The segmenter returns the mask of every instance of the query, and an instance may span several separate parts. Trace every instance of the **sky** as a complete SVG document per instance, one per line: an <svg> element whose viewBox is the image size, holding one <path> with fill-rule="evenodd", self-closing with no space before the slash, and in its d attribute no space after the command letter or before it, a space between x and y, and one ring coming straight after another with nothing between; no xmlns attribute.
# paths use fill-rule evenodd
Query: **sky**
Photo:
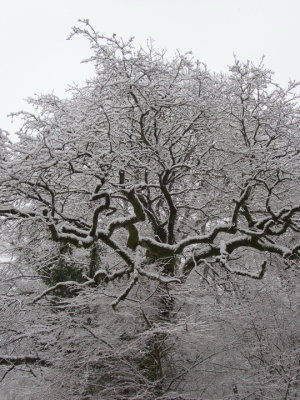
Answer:
<svg viewBox="0 0 300 400"><path fill-rule="evenodd" d="M233 54L243 61L248 59L258 63L265 55L265 65L275 72L275 80L285 87L289 79L300 81L300 53L299 49L300 31L300 0L127 0L0 0L0 128L13 133L20 126L18 120L11 124L11 118L6 117L9 113L28 109L25 99L35 94L53 93L62 97L66 96L65 90L73 83L83 84L93 73L92 65L80 63L90 55L88 43L82 38L76 37L71 40L66 40L73 26L78 25L78 19L88 18L96 30L106 35L116 34L126 38L134 36L137 44L145 44L148 38L154 39L156 46L168 50L169 55L178 50L182 53L192 51L195 57L206 64L210 70L217 72L226 72L233 61Z"/></svg>

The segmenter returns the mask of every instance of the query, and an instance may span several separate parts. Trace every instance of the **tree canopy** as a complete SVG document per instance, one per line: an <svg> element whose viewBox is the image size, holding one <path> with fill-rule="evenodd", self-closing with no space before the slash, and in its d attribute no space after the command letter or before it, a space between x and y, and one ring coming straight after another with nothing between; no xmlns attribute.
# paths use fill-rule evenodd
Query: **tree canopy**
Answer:
<svg viewBox="0 0 300 400"><path fill-rule="evenodd" d="M283 272L297 268L300 254L299 233L299 164L300 160L299 143L300 111L295 81L284 88L273 82L273 74L261 63L257 66L248 61L243 63L235 59L227 74L214 74L189 54L178 54L172 59L149 43L147 48L136 48L133 39L126 41L115 36L105 37L96 32L88 21L83 21L83 27L74 28L71 36L82 35L90 42L92 55L88 61L95 64L95 76L82 87L73 87L68 98L61 99L53 95L41 95L28 99L37 112L21 112L24 123L18 134L18 141L11 143L4 131L0 135L0 219L4 240L10 244L17 261L34 269L48 286L41 289L32 300L35 304L50 295L76 296L89 288L114 287L112 305L115 309L130 296L133 289L139 282L156 281L162 290L157 308L162 310L156 321L171 322L170 314L174 303L166 300L168 287L183 288L193 271L199 271L203 283L222 274L262 279L269 267L274 269L274 259ZM154 380L161 380L163 376L156 373ZM144 311L144 324L148 320Z"/></svg>

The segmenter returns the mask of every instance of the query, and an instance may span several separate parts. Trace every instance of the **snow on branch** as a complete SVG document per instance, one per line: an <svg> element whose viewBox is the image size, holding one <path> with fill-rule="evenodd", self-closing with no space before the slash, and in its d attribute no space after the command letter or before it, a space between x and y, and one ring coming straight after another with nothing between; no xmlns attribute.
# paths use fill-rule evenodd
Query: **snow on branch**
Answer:
<svg viewBox="0 0 300 400"><path fill-rule="evenodd" d="M95 273L93 278L91 280L89 277L89 281L91 284L95 284L98 285L101 281L105 282L114 281L114 280L132 272L132 268L124 267L112 273L108 273L106 270L102 269L98 269Z"/></svg>
<svg viewBox="0 0 300 400"><path fill-rule="evenodd" d="M136 195L134 190L129 190L131 191L123 191L131 204L134 210L134 214L132 214L127 217L118 218L112 221L108 226L106 230L109 232L109 237L116 229L123 228L124 228L129 225L132 225L138 222L142 222L145 221L145 216L144 209L140 201Z"/></svg>
<svg viewBox="0 0 300 400"><path fill-rule="evenodd" d="M206 235L202 235L191 237L184 239L174 246L174 250L176 254L180 254L183 250L186 247L194 244L207 243L212 243L219 233L228 233L232 234L236 232L236 230L235 225L231 224L221 224L215 227L214 227L210 233Z"/></svg>
<svg viewBox="0 0 300 400"><path fill-rule="evenodd" d="M117 305L122 301L126 299L127 296L130 292L133 287L134 287L138 280L138 272L136 269L133 274L133 276L129 284L121 295L117 297L117 299L112 302L111 305L113 309L116 309Z"/></svg>
<svg viewBox="0 0 300 400"><path fill-rule="evenodd" d="M229 254L233 253L236 249L243 248L252 248L257 250L261 252L267 252L279 255L285 259L293 260L299 257L298 250L297 252L298 247L296 247L292 250L285 246L267 241L260 238L248 235L242 235L233 238L230 240L224 241L218 245L214 244L210 244L196 251L194 255L194 259L193 257L188 258L183 267L183 272L185 276L189 275L195 266L194 260L195 259L198 264L202 259L208 259L211 257L219 257L219 261L220 260L227 262L228 253Z"/></svg>
<svg viewBox="0 0 300 400"><path fill-rule="evenodd" d="M0 355L0 365L15 366L17 366L27 364L35 364L41 366L51 366L52 362L48 360L41 359L40 357L34 356L8 356Z"/></svg>
<svg viewBox="0 0 300 400"><path fill-rule="evenodd" d="M0 209L0 216L11 216L15 215L16 217L27 218L33 217L37 217L37 214L33 212L23 212L15 208L9 207L5 208Z"/></svg>
<svg viewBox="0 0 300 400"><path fill-rule="evenodd" d="M273 225L274 223L274 221L273 220L269 220L264 226L262 230L254 231L256 230L240 228L238 229L240 232L251 236L258 237L264 236L268 231L269 227Z"/></svg>
<svg viewBox="0 0 300 400"><path fill-rule="evenodd" d="M247 184L242 191L239 199L237 200L235 199L233 200L236 204L232 217L232 223L235 227L237 225L238 217L238 216L240 209L247 200L248 199L251 192L251 188L252 188L250 184Z"/></svg>
<svg viewBox="0 0 300 400"><path fill-rule="evenodd" d="M229 253L227 252L226 243L224 240L221 240L220 245L220 256L216 257L216 260L220 262L225 268L228 271L232 274L240 275L241 276L245 276L249 277L253 279L262 279L265 273L266 269L267 262L265 261L262 263L261 268L259 274L254 274L247 271L237 270L238 269L233 269L229 266L228 261Z"/></svg>
<svg viewBox="0 0 300 400"><path fill-rule="evenodd" d="M32 302L33 304L37 302L47 295L48 294L56 290L56 289L68 287L75 287L79 289L81 289L91 284L91 282L90 280L84 283L79 283L75 281L70 281L60 282L53 286L49 288L44 291L38 296L34 298Z"/></svg>
<svg viewBox="0 0 300 400"><path fill-rule="evenodd" d="M147 271L144 269L138 266L136 266L136 269L140 275L144 276L151 280L156 280L160 282L161 283L171 283L175 282L177 283L181 283L181 281L179 278L162 276L162 275Z"/></svg>
<svg viewBox="0 0 300 400"><path fill-rule="evenodd" d="M265 261L261 264L260 268L260 272L255 274L250 272L236 269L233 269L229 267L228 263L223 264L223 265L231 274L235 274L237 275L250 277L250 278L259 280L263 278L265 274L267 265L267 261Z"/></svg>

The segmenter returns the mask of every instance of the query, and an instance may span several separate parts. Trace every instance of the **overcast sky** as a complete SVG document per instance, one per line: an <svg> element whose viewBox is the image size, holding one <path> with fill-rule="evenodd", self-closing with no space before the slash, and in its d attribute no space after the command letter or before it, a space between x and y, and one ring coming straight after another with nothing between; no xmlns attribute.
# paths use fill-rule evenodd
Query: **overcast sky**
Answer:
<svg viewBox="0 0 300 400"><path fill-rule="evenodd" d="M227 70L227 66L232 63L234 53L242 60L250 59L257 62L265 55L265 65L275 72L275 79L284 86L291 79L300 80L300 54L299 50L300 30L300 0L128 0L0 0L0 48L1 52L0 67L0 128L13 131L17 125L11 125L6 114L27 108L24 99L36 93L53 93L64 97L64 91L72 82L83 83L92 75L92 67L79 62L89 55L88 43L77 37L68 42L66 38L79 18L88 18L97 30L107 35L115 33L126 38L134 36L138 44L143 44L149 36L154 39L158 47L167 49L172 52L177 49L183 52L192 50L196 58L206 63L209 69L218 72Z"/></svg>

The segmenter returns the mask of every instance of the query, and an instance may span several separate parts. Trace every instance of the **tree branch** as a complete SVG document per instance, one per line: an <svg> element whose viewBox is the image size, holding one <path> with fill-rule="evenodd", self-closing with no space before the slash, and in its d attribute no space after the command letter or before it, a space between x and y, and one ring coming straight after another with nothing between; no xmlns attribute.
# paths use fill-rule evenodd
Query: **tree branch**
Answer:
<svg viewBox="0 0 300 400"><path fill-rule="evenodd" d="M27 364L33 364L41 366L50 366L54 364L51 361L42 359L38 357L34 356L6 356L0 355L0 365L15 366L17 366Z"/></svg>

